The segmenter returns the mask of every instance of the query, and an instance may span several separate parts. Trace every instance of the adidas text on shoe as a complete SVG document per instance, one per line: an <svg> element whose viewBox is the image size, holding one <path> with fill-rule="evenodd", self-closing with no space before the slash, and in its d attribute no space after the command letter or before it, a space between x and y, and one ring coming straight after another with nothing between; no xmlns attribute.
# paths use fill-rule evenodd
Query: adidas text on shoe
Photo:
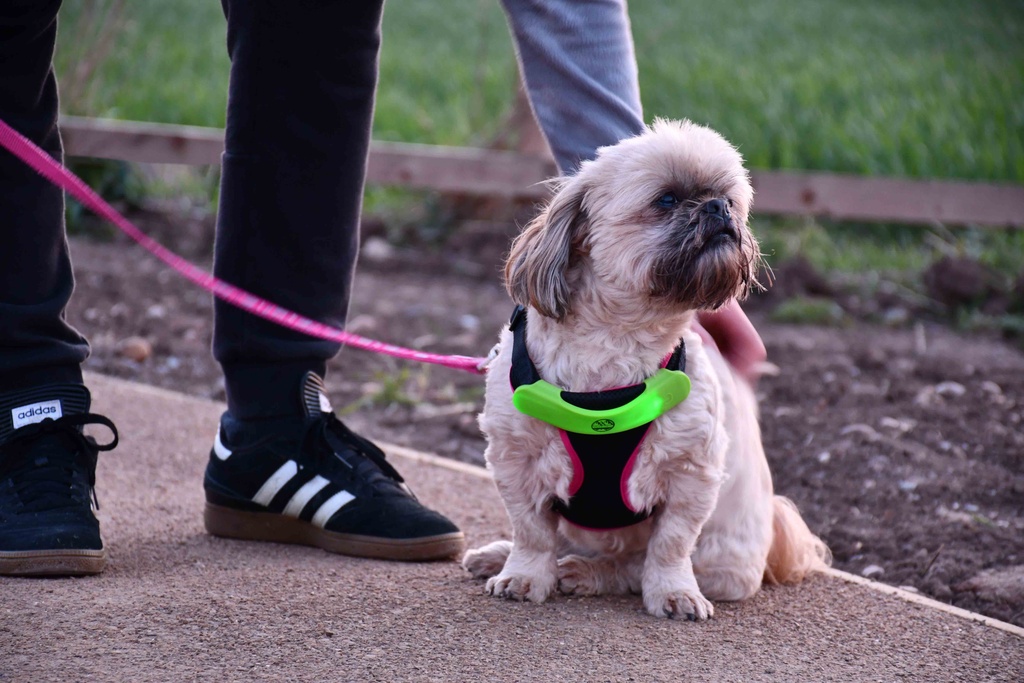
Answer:
<svg viewBox="0 0 1024 683"><path fill-rule="evenodd" d="M0 574L24 576L90 575L101 572L106 564L106 552L100 536L99 523L93 512L96 462L99 450L113 450L119 437L113 423L105 417L88 413L90 398L86 387L74 384L39 387L0 395ZM112 431L113 440L101 445L81 431L85 424L102 424Z"/></svg>
<svg viewBox="0 0 1024 683"><path fill-rule="evenodd" d="M332 413L320 377L309 372L303 380L301 396L303 417L290 424L267 425L257 436L226 414L216 437L204 481L206 494L205 525L213 535L233 538L310 545L341 554L392 560L419 561L443 559L459 555L465 548L464 534L446 517L420 504L376 445L350 431Z"/></svg>

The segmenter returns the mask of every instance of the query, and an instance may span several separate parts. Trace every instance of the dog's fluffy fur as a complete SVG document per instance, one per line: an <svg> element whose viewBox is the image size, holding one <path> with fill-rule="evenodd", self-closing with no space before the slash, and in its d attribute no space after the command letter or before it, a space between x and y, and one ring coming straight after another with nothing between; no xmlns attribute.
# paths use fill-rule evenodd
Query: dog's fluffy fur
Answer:
<svg viewBox="0 0 1024 683"><path fill-rule="evenodd" d="M486 456L511 521L514 541L499 541L467 553L462 565L476 577L487 578L486 591L494 596L542 602L554 591L579 595L640 592L651 615L705 620L714 611L709 600L739 600L752 596L763 582L793 583L828 562L825 545L811 533L791 502L775 495L761 442L753 391L691 327L697 311L715 309L735 297L742 297L754 282L760 255L747 223L753 192L739 152L715 131L689 122L658 121L645 133L602 150L575 175L562 180L552 201L515 241L506 266L506 282L513 300L528 307L528 350L542 378L566 390L583 393L639 383L653 375L681 338L685 340L692 391L687 399L655 421L637 457L627 486L631 504L654 515L638 525L612 531L589 531L566 523L552 508L553 499L568 500L573 468L556 429L513 408L509 379L512 339L506 329L488 371L485 409L479 421L489 441Z"/></svg>

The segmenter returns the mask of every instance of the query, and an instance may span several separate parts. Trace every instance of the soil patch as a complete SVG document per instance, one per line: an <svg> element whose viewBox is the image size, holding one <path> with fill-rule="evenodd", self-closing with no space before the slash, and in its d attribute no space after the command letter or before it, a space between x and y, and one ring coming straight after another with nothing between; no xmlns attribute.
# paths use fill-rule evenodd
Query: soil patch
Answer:
<svg viewBox="0 0 1024 683"><path fill-rule="evenodd" d="M995 338L960 335L940 325L912 321L896 328L857 323L841 328L778 325L766 321L764 301L753 300L749 307L779 372L759 384L764 439L778 491L794 499L811 526L831 546L836 567L1024 626L1024 352ZM200 396L223 400L223 382L209 352L212 330L210 297L172 273L140 249L118 237L104 243L77 237L71 241L78 286L67 318L92 340L93 354L85 368ZM348 328L365 336L434 352L485 355L512 308L498 281L498 260L507 243L508 229L478 230L461 251L397 250L370 234L357 279ZM354 350L342 352L331 364L327 382L335 407L348 423L370 437L427 450L481 465L484 443L474 420L482 402L482 379L468 373L403 363ZM209 218L167 220L158 214L142 214L138 222L153 235L182 249L195 263L209 267L209 233Z"/></svg>

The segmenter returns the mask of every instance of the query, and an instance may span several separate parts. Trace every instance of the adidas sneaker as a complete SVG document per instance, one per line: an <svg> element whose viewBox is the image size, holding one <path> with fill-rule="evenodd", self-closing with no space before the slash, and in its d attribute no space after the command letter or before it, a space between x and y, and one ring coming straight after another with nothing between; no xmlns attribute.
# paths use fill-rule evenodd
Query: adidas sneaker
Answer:
<svg viewBox="0 0 1024 683"><path fill-rule="evenodd" d="M241 423L225 412L212 450L204 481L206 495L205 524L210 534L233 538L310 545L341 554L385 559L417 561L447 558L461 553L465 546L463 533L446 517L421 505L379 448L351 431L333 414L320 376L307 372L301 386L303 417L261 423L257 426Z"/></svg>
<svg viewBox="0 0 1024 683"><path fill-rule="evenodd" d="M74 384L46 386L0 395L0 574L30 576L98 574L106 565L106 552L101 539L98 519L93 514L95 475L98 452L113 449L117 443L117 431L110 419L89 413L90 395L85 386ZM101 445L81 431L85 424L103 424L112 431L113 441Z"/></svg>

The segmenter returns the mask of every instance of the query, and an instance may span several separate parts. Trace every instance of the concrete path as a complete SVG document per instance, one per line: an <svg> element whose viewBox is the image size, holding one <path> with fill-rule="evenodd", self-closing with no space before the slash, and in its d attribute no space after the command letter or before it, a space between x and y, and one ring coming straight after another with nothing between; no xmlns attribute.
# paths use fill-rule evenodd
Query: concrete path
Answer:
<svg viewBox="0 0 1024 683"><path fill-rule="evenodd" d="M99 459L100 517L112 561L102 576L76 579L0 579L0 681L545 681L1024 681L1024 629L941 609L928 599L909 602L892 589L846 580L839 574L820 576L797 588L768 589L742 604L717 604L715 618L703 624L658 620L644 613L639 597L555 598L540 606L492 599L454 563L396 564L334 556L315 549L224 540L203 533L201 474L222 405L93 375L94 410L113 418L122 433L122 446ZM473 546L509 532L494 485L481 470L393 449L393 459L423 500L449 514L466 532Z"/></svg>

